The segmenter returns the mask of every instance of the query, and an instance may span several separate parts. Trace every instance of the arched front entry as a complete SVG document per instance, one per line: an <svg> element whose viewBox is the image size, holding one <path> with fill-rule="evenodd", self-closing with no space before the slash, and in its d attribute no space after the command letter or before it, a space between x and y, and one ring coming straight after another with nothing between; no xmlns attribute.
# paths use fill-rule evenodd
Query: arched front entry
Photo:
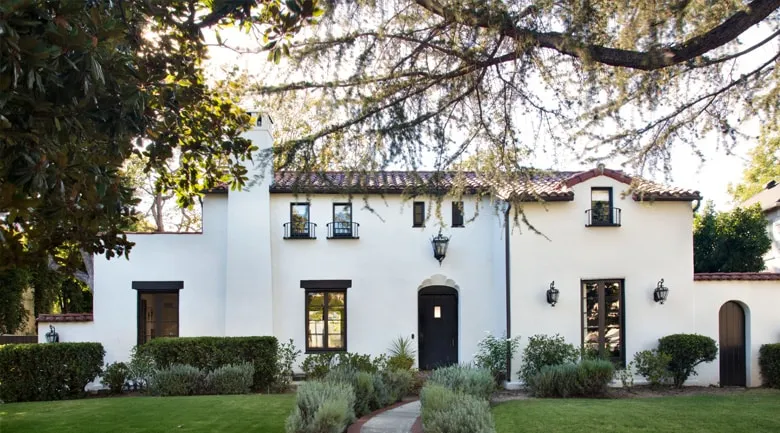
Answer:
<svg viewBox="0 0 780 433"><path fill-rule="evenodd" d="M421 370L429 370L439 367L458 363L458 294L454 288L443 286L427 286L418 291L418 344L419 366Z"/></svg>
<svg viewBox="0 0 780 433"><path fill-rule="evenodd" d="M746 377L745 312L740 304L732 300L722 305L719 312L720 382L721 386L746 386Z"/></svg>

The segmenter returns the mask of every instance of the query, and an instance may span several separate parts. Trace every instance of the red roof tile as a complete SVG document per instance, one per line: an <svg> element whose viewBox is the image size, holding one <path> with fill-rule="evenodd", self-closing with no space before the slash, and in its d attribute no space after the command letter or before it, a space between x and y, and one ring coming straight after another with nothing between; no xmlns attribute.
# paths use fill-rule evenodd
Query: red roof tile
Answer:
<svg viewBox="0 0 780 433"><path fill-rule="evenodd" d="M93 321L93 313L68 313L66 314L40 314L36 320L39 322L89 322Z"/></svg>
<svg viewBox="0 0 780 433"><path fill-rule="evenodd" d="M758 272L725 272L723 273L700 273L694 274L694 281L780 281L780 273Z"/></svg>

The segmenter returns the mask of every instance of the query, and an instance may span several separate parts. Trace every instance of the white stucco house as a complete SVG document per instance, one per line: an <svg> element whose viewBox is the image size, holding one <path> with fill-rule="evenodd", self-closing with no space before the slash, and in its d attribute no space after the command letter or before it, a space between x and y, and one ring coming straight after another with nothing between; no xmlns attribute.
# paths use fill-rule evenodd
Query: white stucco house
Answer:
<svg viewBox="0 0 780 433"><path fill-rule="evenodd" d="M289 173L262 173L262 181L243 191L215 190L203 197L203 233L133 234L134 247L128 259L94 258L94 315L39 316L40 339L53 323L62 341L100 341L107 350L107 362L128 359L132 346L159 336L223 336L274 335L281 341L292 339L304 352L348 351L375 355L385 353L393 337L411 337L418 348L418 366L423 369L454 362L470 362L485 331L498 335L562 334L570 343L601 351L619 364L632 359L634 352L655 347L658 338L672 333L693 332L713 337L721 346L721 359L701 367L690 383L759 386L757 355L760 344L780 341L780 274L693 274L692 203L701 199L698 192L634 180L622 173L601 167L588 171L544 173L506 190L523 200L520 209L541 234L512 223L514 212L504 201L480 196L480 177L474 173L465 173L466 195L437 201L426 195L403 195L420 182L436 183L444 193L452 179L427 173L385 172L358 177L335 172L306 178ZM262 116L249 135L262 150L272 145L270 118ZM432 239L440 234L449 238L445 257L435 257ZM669 290L665 302L656 302L660 285Z"/></svg>
<svg viewBox="0 0 780 433"><path fill-rule="evenodd" d="M772 241L771 249L767 252L764 258L767 272L780 272L780 187L775 179L765 185L764 189L743 203L744 206L751 206L759 203L767 221L767 231Z"/></svg>

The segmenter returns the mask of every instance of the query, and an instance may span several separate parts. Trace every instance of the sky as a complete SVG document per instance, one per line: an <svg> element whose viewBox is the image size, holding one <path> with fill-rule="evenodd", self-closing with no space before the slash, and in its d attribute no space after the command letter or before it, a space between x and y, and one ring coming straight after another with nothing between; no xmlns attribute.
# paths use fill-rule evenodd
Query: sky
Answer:
<svg viewBox="0 0 780 433"><path fill-rule="evenodd" d="M686 144L674 145L672 152L672 166L669 181L660 172L650 179L660 182L700 191L705 200L712 200L718 210L730 210L734 205L728 191L728 185L739 183L743 171L749 159L748 152L756 145L760 130L760 125L756 121L739 125L740 132L750 135L751 139L740 138L735 146L728 152L717 145L717 138L712 135L703 137L698 145L703 154L703 160L692 152ZM215 76L220 76L220 69L237 67L241 70L255 72L270 66L266 60L266 54L240 54L225 48L211 47L208 68ZM533 166L545 169L572 170L592 168L570 157L558 155L554 164L549 158L541 156L528 161ZM738 64L738 70L750 70L776 53L777 45L772 43L759 48ZM254 48L258 45L254 40L235 31L222 31L221 35L228 45ZM770 29L765 25L764 28L751 29L739 39L746 47L767 37ZM212 43L216 43L216 38L212 31L204 36ZM607 162L606 167L620 169L620 165L616 161L612 164ZM274 113L268 113L272 118L276 117Z"/></svg>

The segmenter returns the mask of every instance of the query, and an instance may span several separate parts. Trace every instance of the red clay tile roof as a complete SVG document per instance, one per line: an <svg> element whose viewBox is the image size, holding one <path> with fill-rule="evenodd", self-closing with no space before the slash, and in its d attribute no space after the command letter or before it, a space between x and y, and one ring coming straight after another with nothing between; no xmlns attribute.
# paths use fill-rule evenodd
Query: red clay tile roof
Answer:
<svg viewBox="0 0 780 433"><path fill-rule="evenodd" d="M476 172L387 171L364 173L330 172L303 174L291 172L276 173L269 192L276 193L408 193L448 190L455 185L464 187L464 193L474 193L480 190L487 191L489 181L482 178ZM594 169L586 171L529 171L521 175L522 179L511 185L497 188L499 197L533 201L540 199L551 201L568 201L573 200L572 186L602 174L629 185L634 183L633 200L684 201L700 200L701 196L698 191L668 186L637 178L635 183L633 178L620 171L608 169Z"/></svg>
<svg viewBox="0 0 780 433"><path fill-rule="evenodd" d="M694 281L780 281L780 273L760 272L725 272L723 273L698 273L694 274Z"/></svg>
<svg viewBox="0 0 780 433"><path fill-rule="evenodd" d="M93 321L93 313L68 313L66 314L40 314L36 320L39 322L89 322Z"/></svg>

